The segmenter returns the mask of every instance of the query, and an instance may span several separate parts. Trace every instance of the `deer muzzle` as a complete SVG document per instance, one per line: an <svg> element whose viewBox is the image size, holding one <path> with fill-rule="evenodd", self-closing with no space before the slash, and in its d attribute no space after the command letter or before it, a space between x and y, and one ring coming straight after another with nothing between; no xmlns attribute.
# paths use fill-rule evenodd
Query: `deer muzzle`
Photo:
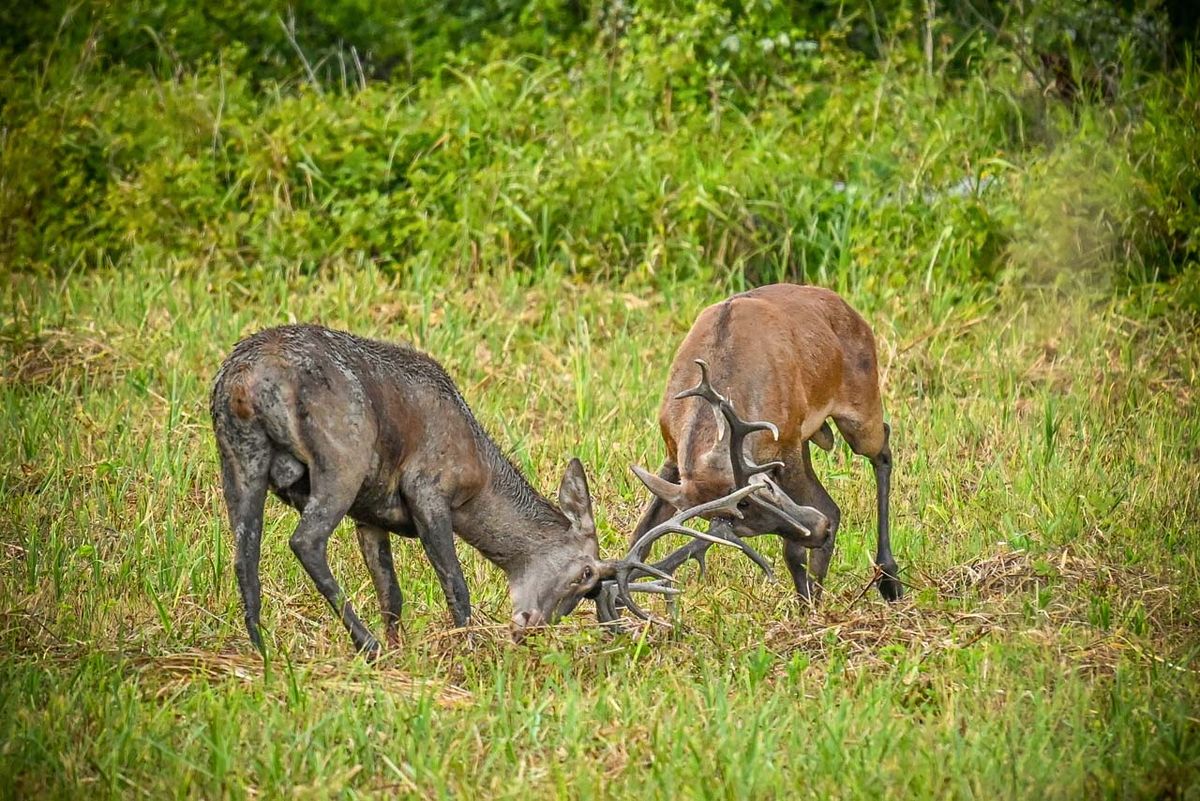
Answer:
<svg viewBox="0 0 1200 801"><path fill-rule="evenodd" d="M782 531L778 533L809 548L820 548L828 541L830 530L830 522L828 517L814 507L799 504L792 500L772 479L760 475L752 477L751 482L765 485L766 490L749 496L750 502L769 512L790 528L787 532Z"/></svg>
<svg viewBox="0 0 1200 801"><path fill-rule="evenodd" d="M510 634L515 643L521 642L528 634L530 629L546 624L545 616L539 611L521 611L513 614L510 620Z"/></svg>

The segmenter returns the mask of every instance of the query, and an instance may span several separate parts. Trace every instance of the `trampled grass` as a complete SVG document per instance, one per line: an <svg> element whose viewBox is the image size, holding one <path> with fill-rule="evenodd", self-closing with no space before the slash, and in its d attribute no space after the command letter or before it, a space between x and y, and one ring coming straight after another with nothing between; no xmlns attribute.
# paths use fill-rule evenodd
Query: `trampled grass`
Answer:
<svg viewBox="0 0 1200 801"><path fill-rule="evenodd" d="M504 578L466 545L459 548L480 627L469 633L451 630L438 582L415 544L395 548L405 601L405 646L366 666L286 546L296 515L270 499L263 554L264 620L272 656L265 666L249 647L242 623L206 405L209 380L238 337L273 323L305 319L422 347L443 362L484 424L542 491L551 492L571 454L588 468L605 552L618 554L645 498L628 465L657 466L662 454L654 417L670 356L698 309L741 285L694 279L665 287L582 283L558 274L464 278L411 272L393 280L367 265L334 266L317 277L197 268L187 263L92 271L59 279L13 274L2 291L0 497L0 796L257 796L570 797L1197 797L1200 715L1196 629L1200 347L1193 322L1143 315L1138 299L1082 290L944 287L933 273L923 289L893 292L849 274L837 286L877 329L895 452L894 534L909 596L891 607L869 589L873 516L871 472L841 444L816 467L845 512L827 598L818 610L799 607L785 582L764 583L745 560L715 553L703 579L688 567L674 625L612 638L596 629L590 607L518 647L507 642ZM368 577L345 525L331 543L332 568L374 629L381 628ZM762 540L763 551L783 569L777 543Z"/></svg>

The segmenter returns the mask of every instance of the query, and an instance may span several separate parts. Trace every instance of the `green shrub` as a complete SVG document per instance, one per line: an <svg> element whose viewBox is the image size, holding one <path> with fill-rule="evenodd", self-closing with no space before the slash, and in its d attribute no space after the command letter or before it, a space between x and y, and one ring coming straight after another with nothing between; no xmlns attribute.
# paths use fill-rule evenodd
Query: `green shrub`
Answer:
<svg viewBox="0 0 1200 801"><path fill-rule="evenodd" d="M175 68L169 73L138 67L131 50L123 63L33 44L0 75L6 125L0 149L0 258L11 267L62 270L81 263L120 262L132 251L164 260L183 252L234 265L315 269L332 260L368 260L388 269L554 271L613 279L660 280L695 274L750 280L870 281L896 287L995 281L1007 269L1099 270L1122 281L1171 278L1196 263L1196 86L1193 57L1168 74L1138 73L1116 99L1068 103L1043 95L1010 50L970 37L971 69L930 75L916 35L923 22L901 13L879 37L887 59L873 62L846 41L852 23L837 19L822 31L793 7L760 2L736 6L707 2L684 9L664 3L577 9L542 3L495 7L496 33L483 31L484 17L448 3L425 10L425 23L440 30L410 62L446 64L413 80L340 79L327 62L301 81L271 78L253 31L280 28L278 8L256 5L234 43L206 55L196 49L201 25L220 25L221 9L153 6L171 25L155 32ZM98 14L112 43L134 34L141 7L85 6L77 14ZM369 31L373 10L337 3L319 11L295 10L335 31L360 22ZM450 55L437 49L464 36L479 46ZM308 68L277 51L291 70Z"/></svg>

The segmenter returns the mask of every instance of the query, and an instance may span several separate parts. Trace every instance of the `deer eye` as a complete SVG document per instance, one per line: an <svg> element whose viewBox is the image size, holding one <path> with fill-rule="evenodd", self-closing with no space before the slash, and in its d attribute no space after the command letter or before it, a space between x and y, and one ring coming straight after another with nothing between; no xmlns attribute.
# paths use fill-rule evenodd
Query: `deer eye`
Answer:
<svg viewBox="0 0 1200 801"><path fill-rule="evenodd" d="M585 566L581 572L580 581L582 583L590 581L594 575L594 569L590 566Z"/></svg>
<svg viewBox="0 0 1200 801"><path fill-rule="evenodd" d="M744 511L750 507L750 502L746 499L740 500L737 505L737 508Z"/></svg>

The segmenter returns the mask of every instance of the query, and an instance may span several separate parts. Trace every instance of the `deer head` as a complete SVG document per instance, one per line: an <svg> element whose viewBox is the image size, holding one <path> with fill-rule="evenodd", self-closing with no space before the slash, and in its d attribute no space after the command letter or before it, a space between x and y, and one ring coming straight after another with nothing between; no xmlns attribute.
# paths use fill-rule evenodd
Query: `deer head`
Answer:
<svg viewBox="0 0 1200 801"><path fill-rule="evenodd" d="M582 465L578 459L571 459L558 490L559 506L567 521L567 527L551 544L509 569L508 574L513 611L511 626L514 639L520 639L528 628L553 623L573 610L582 598L593 595L603 573L605 563L599 559L596 531L587 479Z"/></svg>
<svg viewBox="0 0 1200 801"><path fill-rule="evenodd" d="M747 422L738 416L730 400L715 390L710 381L707 362L696 358L702 376L697 386L674 395L676 399L695 397L705 400L712 408L718 426L718 438L708 456L700 461L712 467L702 476L696 476L677 484L634 466L633 471L652 493L678 509L685 508L697 499L711 494L714 487L726 491L757 487L762 491L746 494L739 503L737 521L727 520L737 536L743 537L772 532L800 542L807 547L819 547L828 537L829 520L814 507L797 504L776 484L773 473L784 466L782 462L756 464L747 456L745 439L750 433L768 430L777 441L780 436L777 427L771 422Z"/></svg>
<svg viewBox="0 0 1200 801"><path fill-rule="evenodd" d="M678 594L678 590L669 586L673 576L643 562L653 542L669 533L682 533L705 541L738 547L770 574L769 563L730 532L722 536L693 529L683 525L688 519L717 514L739 517L738 502L763 489L763 485L748 486L719 499L684 510L640 539L624 558L600 560L592 506L585 473L579 459L572 459L558 490L559 505L569 524L554 547L544 549L508 571L513 611L511 626L513 638L519 642L532 627L551 624L572 611L583 598L592 598L601 604L601 621L607 622L617 617L612 602L613 596L641 618L650 618L631 596L636 592L666 595ZM650 581L638 580L650 576Z"/></svg>

